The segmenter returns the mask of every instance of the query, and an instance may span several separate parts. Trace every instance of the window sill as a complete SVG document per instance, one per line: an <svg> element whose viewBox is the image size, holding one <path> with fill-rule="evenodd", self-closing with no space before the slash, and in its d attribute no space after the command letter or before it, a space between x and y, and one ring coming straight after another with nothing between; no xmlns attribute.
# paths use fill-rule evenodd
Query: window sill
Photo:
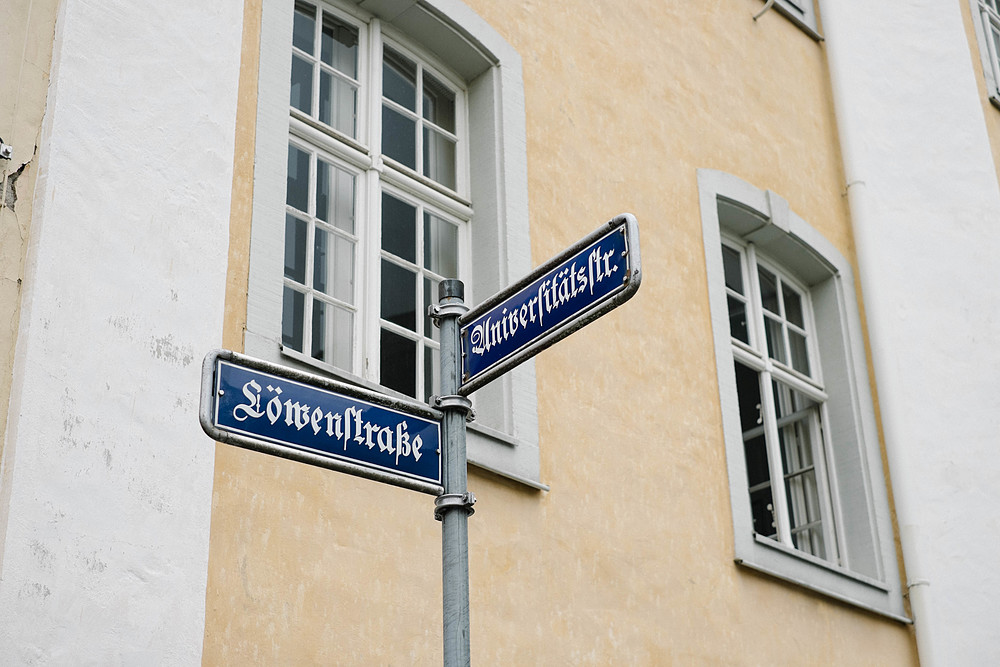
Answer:
<svg viewBox="0 0 1000 667"><path fill-rule="evenodd" d="M875 579L843 568L835 564L807 553L794 549L762 535L754 534L756 543L767 548L778 550L792 557L801 559L835 574L844 577L854 580L865 585L875 587L887 592L891 589L885 584Z"/></svg>
<svg viewBox="0 0 1000 667"><path fill-rule="evenodd" d="M538 491L549 492L551 487L538 481L506 471L478 460L474 452L470 452L468 459L468 463L473 466ZM480 439L489 440L491 444L514 448L518 447L521 443L514 437L492 428L473 422L467 425L473 440Z"/></svg>
<svg viewBox="0 0 1000 667"><path fill-rule="evenodd" d="M359 164L364 168L370 168L372 161L368 148L354 139L316 120L294 108L290 108L289 124L292 131L338 155Z"/></svg>
<svg viewBox="0 0 1000 667"><path fill-rule="evenodd" d="M901 600L893 600L895 596L890 586L873 578L847 570L836 565L778 543L771 539L755 534L747 545L747 553L739 553L743 550L737 544L737 555L734 560L739 565L898 622L910 624L914 621L903 612Z"/></svg>

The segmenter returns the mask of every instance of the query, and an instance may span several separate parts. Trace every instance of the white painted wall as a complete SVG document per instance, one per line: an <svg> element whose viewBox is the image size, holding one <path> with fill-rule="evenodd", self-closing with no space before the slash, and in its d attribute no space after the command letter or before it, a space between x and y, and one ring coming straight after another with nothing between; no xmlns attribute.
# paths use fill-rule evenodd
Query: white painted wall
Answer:
<svg viewBox="0 0 1000 667"><path fill-rule="evenodd" d="M1000 195L973 68L959 1L873 2L866 0L824 0L821 11L832 76L884 432L922 664L930 665L1000 665L1000 623L997 616L1000 572L996 564L1000 537L1000 288Z"/></svg>
<svg viewBox="0 0 1000 667"><path fill-rule="evenodd" d="M48 102L38 163L39 173L3 469L0 512L7 514L0 573L0 655L4 664L195 664L201 660L214 447L197 424L200 359L221 341L242 11L242 2L98 0L63 0L58 21Z"/></svg>

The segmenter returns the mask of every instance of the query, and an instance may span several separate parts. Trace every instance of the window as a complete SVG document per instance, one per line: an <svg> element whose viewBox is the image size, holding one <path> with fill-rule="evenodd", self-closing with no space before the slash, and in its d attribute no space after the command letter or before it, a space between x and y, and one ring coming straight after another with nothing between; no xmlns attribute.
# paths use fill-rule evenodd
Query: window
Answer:
<svg viewBox="0 0 1000 667"><path fill-rule="evenodd" d="M808 291L758 255L754 245L725 241L721 245L741 427L754 532L825 560L836 560L836 542L825 463L826 456L823 413L826 396L818 375L818 365L812 361L815 336Z"/></svg>
<svg viewBox="0 0 1000 667"><path fill-rule="evenodd" d="M732 176L709 170L698 172L714 340L733 518L735 561L741 565L894 618L903 618L902 598L887 499L851 269L845 258L773 192L760 190Z"/></svg>
<svg viewBox="0 0 1000 667"><path fill-rule="evenodd" d="M456 77L434 67L413 52L386 40L375 24L352 21L318 5L299 1L294 8L291 61L282 320L282 346L290 356L305 355L322 367L333 366L408 396L425 400L435 393L439 344L436 330L425 313L436 300L437 286L443 278L462 278L471 208L464 197L466 186L465 92Z"/></svg>
<svg viewBox="0 0 1000 667"><path fill-rule="evenodd" d="M457 277L465 282L467 304L474 305L531 270L528 222L523 87L519 54L459 0L398 0L369 4L356 0L263 0L245 352L256 357L328 375L380 391L425 399L438 390L438 333L426 314L442 279ZM470 424L469 455L471 463L540 489L534 369L530 361L472 396L478 419Z"/></svg>
<svg viewBox="0 0 1000 667"><path fill-rule="evenodd" d="M821 40L814 4L814 0L764 0L774 3L774 7L815 40Z"/></svg>
<svg viewBox="0 0 1000 667"><path fill-rule="evenodd" d="M970 0L974 25L980 52L981 60L989 98L994 105L1000 106L1000 0Z"/></svg>

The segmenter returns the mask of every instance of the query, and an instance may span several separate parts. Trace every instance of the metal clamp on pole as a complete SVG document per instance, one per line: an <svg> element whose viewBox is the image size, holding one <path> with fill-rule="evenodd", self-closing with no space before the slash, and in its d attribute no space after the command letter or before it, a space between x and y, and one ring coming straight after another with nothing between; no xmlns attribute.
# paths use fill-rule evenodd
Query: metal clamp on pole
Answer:
<svg viewBox="0 0 1000 667"><path fill-rule="evenodd" d="M477 500L473 492L467 492L463 494L442 494L435 499L435 505L434 516L436 520L443 521L444 513L447 510L457 508L464 508L468 517L475 513L473 506Z"/></svg>
<svg viewBox="0 0 1000 667"><path fill-rule="evenodd" d="M460 410L464 412L466 422L471 422L475 420L475 412L472 407L472 403L470 399L464 396L455 394L457 395L437 396L432 396L430 402L439 409L444 410Z"/></svg>
<svg viewBox="0 0 1000 667"><path fill-rule="evenodd" d="M433 305L428 305L428 315L433 321L436 326L440 327L440 322L441 318L449 316L455 316L460 317L468 312L469 308L463 303L447 303L449 304Z"/></svg>

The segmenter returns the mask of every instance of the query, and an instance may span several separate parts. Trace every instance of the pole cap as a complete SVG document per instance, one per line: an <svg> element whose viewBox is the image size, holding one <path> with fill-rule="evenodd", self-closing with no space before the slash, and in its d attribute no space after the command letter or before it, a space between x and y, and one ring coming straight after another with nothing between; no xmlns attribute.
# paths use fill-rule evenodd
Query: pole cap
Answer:
<svg viewBox="0 0 1000 667"><path fill-rule="evenodd" d="M439 285L439 300L443 301L450 298L456 298L464 301L464 284L461 280L455 279L445 279Z"/></svg>

